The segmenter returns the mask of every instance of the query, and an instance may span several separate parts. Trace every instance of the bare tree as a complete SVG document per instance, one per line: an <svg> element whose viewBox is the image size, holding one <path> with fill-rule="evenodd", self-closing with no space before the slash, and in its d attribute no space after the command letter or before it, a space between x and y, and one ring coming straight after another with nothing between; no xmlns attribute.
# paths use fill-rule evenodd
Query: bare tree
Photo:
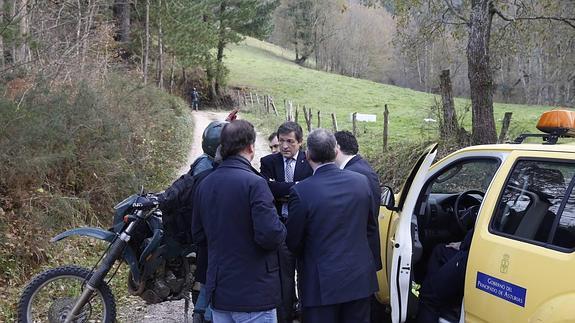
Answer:
<svg viewBox="0 0 575 323"><path fill-rule="evenodd" d="M2 32L0 32L0 69L4 69L5 61L4 44ZM3 24L4 16L5 15L4 10L4 0L0 0L0 26L4 25Z"/></svg>
<svg viewBox="0 0 575 323"><path fill-rule="evenodd" d="M145 45L143 61L143 78L144 84L147 84L148 72L149 46L150 48L150 21L149 16L150 4L150 0L146 0L145 19Z"/></svg>
<svg viewBox="0 0 575 323"><path fill-rule="evenodd" d="M163 48L163 42L162 21L161 16L162 18L162 0L158 0L158 56L158 80L157 80L159 88L163 89Z"/></svg>
<svg viewBox="0 0 575 323"><path fill-rule="evenodd" d="M29 61L29 49L28 45L29 27L29 12L28 10L29 0L20 0L18 4L17 13L17 19L19 23L19 33L20 43L18 47L16 52L15 61L23 63Z"/></svg>
<svg viewBox="0 0 575 323"><path fill-rule="evenodd" d="M131 12L130 14L131 9L130 0L115 0L114 11L117 23L118 28L117 35L117 40L121 42L130 42L130 36Z"/></svg>
<svg viewBox="0 0 575 323"><path fill-rule="evenodd" d="M537 13L554 8L553 1L546 1L532 2L520 0L511 1L503 0L478 0L460 1L455 4L450 0L436 0L423 3L416 1L411 1L407 4L403 1L395 1L404 18L399 20L405 22L405 17L414 14L420 10L427 12L425 33L428 38L434 31L443 30L452 26L459 26L464 27L467 34L467 45L466 52L470 93L472 104L472 140L474 144L493 143L497 142L493 112L493 96L496 88L494 84L491 44L492 37L493 19L496 15L504 21L509 22L506 27L514 27L513 23L520 21L537 20L558 21L575 28L575 17L562 17L564 13L559 11L557 15L549 15ZM456 31L462 32L462 28ZM572 8L573 4L568 5Z"/></svg>

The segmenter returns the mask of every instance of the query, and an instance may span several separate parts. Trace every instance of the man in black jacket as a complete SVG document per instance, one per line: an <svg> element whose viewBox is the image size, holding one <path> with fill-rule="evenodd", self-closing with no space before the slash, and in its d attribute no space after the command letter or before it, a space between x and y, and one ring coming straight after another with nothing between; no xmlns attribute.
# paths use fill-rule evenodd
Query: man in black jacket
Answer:
<svg viewBox="0 0 575 323"><path fill-rule="evenodd" d="M290 188L300 181L312 175L312 170L307 161L304 152L300 150L303 139L303 132L301 126L294 122L289 121L282 124L278 129L277 134L279 141L279 153L267 155L261 159L261 175L267 180L274 197L278 213L284 223L289 218L287 201ZM294 317L294 306L296 302L295 289L295 258L284 243L280 248L279 253L282 293L282 305L278 309L278 321L281 323L291 323Z"/></svg>
<svg viewBox="0 0 575 323"><path fill-rule="evenodd" d="M369 186L372 192L373 223L374 222L377 226L380 206L381 190L378 176L366 160L363 159L358 153L359 148L357 140L351 132L347 131L339 131L334 133L338 147L335 163L339 168L359 173L365 176L368 180ZM370 238L373 246L378 247L374 252L374 259L376 263L376 269L380 270L382 266L380 253L379 234L377 230L375 235Z"/></svg>
<svg viewBox="0 0 575 323"><path fill-rule="evenodd" d="M280 282L277 249L284 242L286 231L278 216L273 203L273 197L266 182L251 166L250 162L254 156L255 130L248 121L238 120L224 126L221 136L221 154L224 162L202 181L194 195L194 200L192 234L195 243L208 245L208 265L206 291L212 305L214 322L256 322L267 319L273 322L276 316L276 308L280 301Z"/></svg>
<svg viewBox="0 0 575 323"><path fill-rule="evenodd" d="M376 235L378 228L373 222L372 194L366 177L357 173L339 169L334 163L336 152L336 141L332 133L324 129L315 129L307 138L307 158L314 171L314 175L292 187L289 200L289 209L290 213L287 224L288 234L286 240L288 248L297 256L299 273L298 278L303 308L303 318L305 323L368 323L370 315L370 297L378 288L374 255L379 242L369 238Z"/></svg>

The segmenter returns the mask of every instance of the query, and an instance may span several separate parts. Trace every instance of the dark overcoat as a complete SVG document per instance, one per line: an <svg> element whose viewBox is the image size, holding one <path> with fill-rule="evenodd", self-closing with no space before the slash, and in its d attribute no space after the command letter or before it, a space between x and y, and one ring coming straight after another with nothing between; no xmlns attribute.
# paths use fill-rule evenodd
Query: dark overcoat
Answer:
<svg viewBox="0 0 575 323"><path fill-rule="evenodd" d="M192 235L195 243L208 243L208 265L206 289L214 309L226 311L249 312L271 310L280 303L280 281L277 248L285 241L286 229L280 221L273 204L273 197L266 182L251 166L248 160L239 156L232 156L223 161L220 166L204 179L196 190L194 200L194 221L192 225Z"/></svg>
<svg viewBox="0 0 575 323"><path fill-rule="evenodd" d="M288 234L286 241L288 248L296 254L298 262L298 279L303 307L313 307L343 303L368 297L378 289L375 264L372 250L376 248L367 237L373 236L377 227L369 224L372 217L372 194L365 176L354 172L342 170L333 164L327 164L317 169L314 175L292 187L289 202L289 216L287 224Z"/></svg>
<svg viewBox="0 0 575 323"><path fill-rule="evenodd" d="M356 155L348 161L344 168L344 169L359 173L367 177L372 194L372 204L374 217L371 221L371 223L377 225L377 221L381 202L381 190L378 176L368 162L359 155ZM381 255L380 251L379 234L379 230L376 230L374 235L370 236L370 245L374 246L374 257L376 264L376 269L378 270L382 269Z"/></svg>

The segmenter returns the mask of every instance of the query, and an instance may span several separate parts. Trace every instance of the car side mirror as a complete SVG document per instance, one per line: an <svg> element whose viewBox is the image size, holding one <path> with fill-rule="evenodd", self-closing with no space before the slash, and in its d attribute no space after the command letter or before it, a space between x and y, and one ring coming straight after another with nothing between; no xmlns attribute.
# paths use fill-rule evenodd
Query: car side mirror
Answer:
<svg viewBox="0 0 575 323"><path fill-rule="evenodd" d="M391 187L386 185L382 187L382 191L381 196L380 205L385 207L389 210L394 211L398 211L398 209L395 205L395 200L394 193Z"/></svg>

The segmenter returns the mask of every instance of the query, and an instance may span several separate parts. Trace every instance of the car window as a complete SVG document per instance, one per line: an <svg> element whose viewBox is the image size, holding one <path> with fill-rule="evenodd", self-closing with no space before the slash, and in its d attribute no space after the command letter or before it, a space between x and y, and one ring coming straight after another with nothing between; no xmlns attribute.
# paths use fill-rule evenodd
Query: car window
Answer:
<svg viewBox="0 0 575 323"><path fill-rule="evenodd" d="M447 194L459 193L470 190L479 190L485 192L499 166L499 160L495 159L482 159L480 160L467 160L451 165L440 173L431 183L431 193L449 193Z"/></svg>
<svg viewBox="0 0 575 323"><path fill-rule="evenodd" d="M506 183L491 224L492 232L500 233L539 244L546 244L570 249L575 247L575 197L571 183L575 174L575 163L553 161L519 160L515 166Z"/></svg>
<svg viewBox="0 0 575 323"><path fill-rule="evenodd" d="M568 249L575 249L575 191L571 189L571 192L563 210L560 216L557 226L553 226L551 233L547 241L553 244L553 245Z"/></svg>

